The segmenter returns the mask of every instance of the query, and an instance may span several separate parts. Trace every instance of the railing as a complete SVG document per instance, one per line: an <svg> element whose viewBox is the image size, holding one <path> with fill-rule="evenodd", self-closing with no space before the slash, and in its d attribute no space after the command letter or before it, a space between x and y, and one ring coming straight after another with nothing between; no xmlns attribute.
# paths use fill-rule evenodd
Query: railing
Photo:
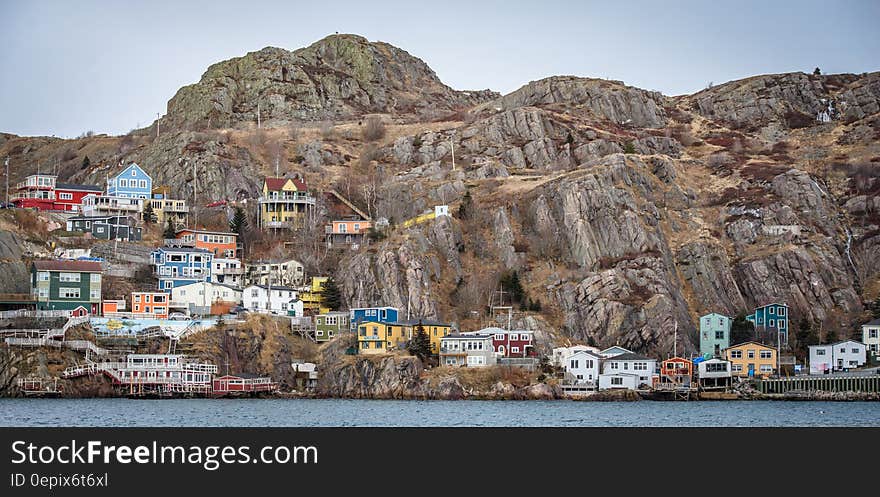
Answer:
<svg viewBox="0 0 880 497"><path fill-rule="evenodd" d="M23 302L36 301L36 298L30 293L0 293L0 301L13 302Z"/></svg>
<svg viewBox="0 0 880 497"><path fill-rule="evenodd" d="M359 340L364 341L386 341L386 339L381 337L369 335L369 336L360 335L362 336L359 336Z"/></svg>
<svg viewBox="0 0 880 497"><path fill-rule="evenodd" d="M20 318L33 318L56 317L69 317L73 311L67 310L34 310L18 309L20 310L0 311L0 319ZM4 300L1 297L0 300Z"/></svg>
<svg viewBox="0 0 880 497"><path fill-rule="evenodd" d="M292 226L292 223L287 221L268 221L264 223L264 226L271 228L288 228Z"/></svg>
<svg viewBox="0 0 880 497"><path fill-rule="evenodd" d="M213 274L220 275L240 275L244 274L244 269L239 267L240 268L230 267L232 268L226 267L228 268L221 268L213 270Z"/></svg>
<svg viewBox="0 0 880 497"><path fill-rule="evenodd" d="M164 239L163 238L164 246L169 247L190 247L190 248L195 246L195 241L191 240L186 240L174 238L172 239L166 239L168 238Z"/></svg>
<svg viewBox="0 0 880 497"><path fill-rule="evenodd" d="M125 312L124 312L110 312L102 314L105 318L128 319L161 319L167 316L167 313L158 314L156 313ZM164 301L162 304L165 305Z"/></svg>
<svg viewBox="0 0 880 497"><path fill-rule="evenodd" d="M298 202L315 203L315 198L311 194L307 193L296 192L296 193L274 196L262 196L258 198L258 202L262 203L275 202Z"/></svg>

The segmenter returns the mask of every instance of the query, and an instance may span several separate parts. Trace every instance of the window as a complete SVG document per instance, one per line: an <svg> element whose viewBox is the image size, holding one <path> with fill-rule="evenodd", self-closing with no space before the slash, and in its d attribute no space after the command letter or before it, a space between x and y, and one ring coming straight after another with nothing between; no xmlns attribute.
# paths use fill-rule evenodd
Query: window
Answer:
<svg viewBox="0 0 880 497"><path fill-rule="evenodd" d="M48 288L42 288L38 289L38 297L41 298L48 298Z"/></svg>
<svg viewBox="0 0 880 497"><path fill-rule="evenodd" d="M707 363L706 366L706 372L723 372L727 371L727 363Z"/></svg>
<svg viewBox="0 0 880 497"><path fill-rule="evenodd" d="M95 289L91 289L93 290L90 290L90 299L92 300L101 298L100 297L100 291Z"/></svg>
<svg viewBox="0 0 880 497"><path fill-rule="evenodd" d="M747 356L749 359L753 359L755 356L755 350L748 350L747 352Z"/></svg>
<svg viewBox="0 0 880 497"><path fill-rule="evenodd" d="M760 351L760 358L763 359L771 359L772 357L772 352L770 351L769 351L764 350Z"/></svg>
<svg viewBox="0 0 880 497"><path fill-rule="evenodd" d="M139 187L143 189L144 188L146 188L146 180L140 180L139 183Z"/></svg>
<svg viewBox="0 0 880 497"><path fill-rule="evenodd" d="M718 340L723 340L724 338L724 331L716 331L715 334L715 339Z"/></svg>
<svg viewBox="0 0 880 497"><path fill-rule="evenodd" d="M618 369L618 363L616 362L611 362L610 365L610 369Z"/></svg>
<svg viewBox="0 0 880 497"><path fill-rule="evenodd" d="M80 288L73 288L63 287L59 289L59 298L80 298Z"/></svg>
<svg viewBox="0 0 880 497"><path fill-rule="evenodd" d="M852 348L851 351L853 354L857 354L859 353L859 349L857 348Z"/></svg>
<svg viewBox="0 0 880 497"><path fill-rule="evenodd" d="M731 349L730 354L731 359L741 359L742 357L742 351L740 350L732 350Z"/></svg>
<svg viewBox="0 0 880 497"><path fill-rule="evenodd" d="M92 273L90 276L90 282L93 283L100 283L101 281L101 274L97 273Z"/></svg>
<svg viewBox="0 0 880 497"><path fill-rule="evenodd" d="M612 377L611 380L611 385L622 385L623 383L623 379L619 377Z"/></svg>
<svg viewBox="0 0 880 497"><path fill-rule="evenodd" d="M776 323L774 319L769 319L768 322L768 326L771 327L775 327L776 325Z"/></svg>
<svg viewBox="0 0 880 497"><path fill-rule="evenodd" d="M874 329L870 329L872 330L869 330L869 338L877 338L878 336L878 330Z"/></svg>
<svg viewBox="0 0 880 497"><path fill-rule="evenodd" d="M784 308L779 308L778 316L783 317L786 315L786 308L782 307Z"/></svg>
<svg viewBox="0 0 880 497"><path fill-rule="evenodd" d="M816 349L816 356L824 356L825 354L825 349Z"/></svg>
<svg viewBox="0 0 880 497"><path fill-rule="evenodd" d="M48 272L38 272L38 281L49 281L50 277L50 273Z"/></svg>
<svg viewBox="0 0 880 497"><path fill-rule="evenodd" d="M515 347L511 347L511 352L514 353L519 353L519 347L513 346Z"/></svg>
<svg viewBox="0 0 880 497"><path fill-rule="evenodd" d="M59 273L59 282L80 282L80 273Z"/></svg>
<svg viewBox="0 0 880 497"><path fill-rule="evenodd" d="M73 195L70 193L59 193L59 199L62 200L71 200L73 199Z"/></svg>
<svg viewBox="0 0 880 497"><path fill-rule="evenodd" d="M771 315L775 315L775 309L774 307L770 307L768 313Z"/></svg>
<svg viewBox="0 0 880 497"><path fill-rule="evenodd" d="M518 334L511 334L510 336L510 340L512 341L519 340L519 338Z"/></svg>
<svg viewBox="0 0 880 497"><path fill-rule="evenodd" d="M760 368L760 372L764 373L768 373L772 372L773 368L771 365L761 365Z"/></svg>
<svg viewBox="0 0 880 497"><path fill-rule="evenodd" d="M854 361L849 361L849 365L855 367L853 366L857 366L857 361L856 361L852 360Z"/></svg>
<svg viewBox="0 0 880 497"><path fill-rule="evenodd" d="M742 370L742 365L740 364L733 364L732 367L732 371L735 372L741 372Z"/></svg>

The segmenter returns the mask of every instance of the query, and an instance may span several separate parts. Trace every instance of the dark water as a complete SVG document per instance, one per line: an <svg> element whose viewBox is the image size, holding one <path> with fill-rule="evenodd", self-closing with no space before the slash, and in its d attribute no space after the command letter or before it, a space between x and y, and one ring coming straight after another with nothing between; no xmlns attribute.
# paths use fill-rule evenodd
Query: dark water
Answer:
<svg viewBox="0 0 880 497"><path fill-rule="evenodd" d="M841 426L880 426L880 402L798 402L766 401L666 402L491 401L429 401L274 399L135 400L121 399L0 399L0 426L108 426L186 427L263 426L296 427L329 426L409 426L580 427L603 426L673 427L680 426L702 427Z"/></svg>

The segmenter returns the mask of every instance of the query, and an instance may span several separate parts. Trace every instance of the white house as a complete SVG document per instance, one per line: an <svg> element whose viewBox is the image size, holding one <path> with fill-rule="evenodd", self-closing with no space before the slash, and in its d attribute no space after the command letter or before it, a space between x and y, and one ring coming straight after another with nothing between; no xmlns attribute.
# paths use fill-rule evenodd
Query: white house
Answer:
<svg viewBox="0 0 880 497"><path fill-rule="evenodd" d="M243 289L243 306L247 309L252 311L277 314L282 315L288 315L289 305L292 300L298 300L298 293L296 289L290 287L278 286L250 285ZM300 306L300 316L303 308Z"/></svg>
<svg viewBox="0 0 880 497"><path fill-rule="evenodd" d="M880 319L876 319L867 323L862 326L862 333L863 343L866 345L867 349L876 359L880 359Z"/></svg>
<svg viewBox="0 0 880 497"><path fill-rule="evenodd" d="M209 314L211 305L218 303L232 303L237 304L242 301L242 290L226 284L202 281L174 287L170 290L171 296L170 309L181 309L193 314Z"/></svg>
<svg viewBox="0 0 880 497"><path fill-rule="evenodd" d="M599 375L599 390L618 389L625 389L634 390L638 389L640 382L639 375L630 373L615 372L617 373L604 373Z"/></svg>
<svg viewBox="0 0 880 497"><path fill-rule="evenodd" d="M440 338L439 365L444 366L488 367L498 362L493 347L493 335L470 333L466 335L462 334L448 335Z"/></svg>
<svg viewBox="0 0 880 497"><path fill-rule="evenodd" d="M638 385L652 385L652 377L656 370L657 360L631 352L627 352L609 357L603 362L602 371L603 374L635 374L637 377Z"/></svg>
<svg viewBox="0 0 880 497"><path fill-rule="evenodd" d="M866 348L865 344L852 340L847 340L831 344L821 345L811 345L809 348L809 356L810 374L824 374L830 372L852 369L862 366L866 363Z"/></svg>
<svg viewBox="0 0 880 497"><path fill-rule="evenodd" d="M598 381L600 373L600 363L602 359L598 353L587 350L578 350L565 357L563 366L566 372L565 379L569 382L575 384L587 384L596 385Z"/></svg>
<svg viewBox="0 0 880 497"><path fill-rule="evenodd" d="M730 361L715 358L703 361L697 363L697 376L700 386L704 388L715 388L726 387L730 385L732 381L732 369Z"/></svg>
<svg viewBox="0 0 880 497"><path fill-rule="evenodd" d="M630 353L630 354L634 352L619 346L615 345L615 346L610 347L600 351L600 355L606 358L608 358L623 354Z"/></svg>
<svg viewBox="0 0 880 497"><path fill-rule="evenodd" d="M290 259L291 260L258 261L246 264L246 284L260 285L287 286L296 286L303 283L305 273L304 266L298 260Z"/></svg>
<svg viewBox="0 0 880 497"><path fill-rule="evenodd" d="M584 351L588 351L601 356L600 352L598 348L585 345L573 345L575 346L553 348L550 360L552 365L559 367L564 367L565 360L576 352Z"/></svg>
<svg viewBox="0 0 880 497"><path fill-rule="evenodd" d="M211 271L212 281L226 284L238 287L242 287L244 271L240 260L232 258L213 258L211 262Z"/></svg>

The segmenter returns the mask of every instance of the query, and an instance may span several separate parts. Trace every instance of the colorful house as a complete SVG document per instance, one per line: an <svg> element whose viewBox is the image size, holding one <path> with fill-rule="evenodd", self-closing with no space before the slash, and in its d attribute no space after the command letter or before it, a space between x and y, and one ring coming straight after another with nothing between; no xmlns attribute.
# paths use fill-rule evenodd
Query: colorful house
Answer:
<svg viewBox="0 0 880 497"><path fill-rule="evenodd" d="M780 340L783 344L788 343L789 319L789 310L786 304L772 303L756 308L754 313L746 316L746 320L752 322L755 327L756 331L774 331L780 334Z"/></svg>
<svg viewBox="0 0 880 497"><path fill-rule="evenodd" d="M700 317L700 353L705 358L721 357L721 351L729 347L731 325L732 321L730 317L715 313L711 313Z"/></svg>
<svg viewBox="0 0 880 497"><path fill-rule="evenodd" d="M215 257L212 261L211 275L214 281L231 285L241 287L243 283L243 275L244 271L240 259Z"/></svg>
<svg viewBox="0 0 880 497"><path fill-rule="evenodd" d="M83 199L86 195L93 194L100 194L102 190L100 187L93 185L82 185L66 183L55 183L55 210L72 211L80 211Z"/></svg>
<svg viewBox="0 0 880 497"><path fill-rule="evenodd" d="M163 292L132 292L131 297L131 311L132 317L140 317L156 319L167 319L169 312L170 294Z"/></svg>
<svg viewBox="0 0 880 497"><path fill-rule="evenodd" d="M417 319L407 320L407 321L391 323L389 326L395 333L396 337L398 333L410 341L417 334L417 329L420 323L430 340L432 353L437 354L439 350L442 338L452 333L452 325L426 319L421 320Z"/></svg>
<svg viewBox="0 0 880 497"><path fill-rule="evenodd" d="M363 322L394 323L398 321L399 310L395 307L379 307L357 308L350 309L350 325L352 334L356 331L359 324Z"/></svg>
<svg viewBox="0 0 880 497"><path fill-rule="evenodd" d="M372 226L372 222L358 217L353 216L345 219L331 221L325 228L325 232L327 239L327 244L330 248L342 246L356 247L363 243L367 233Z"/></svg>
<svg viewBox="0 0 880 497"><path fill-rule="evenodd" d="M281 178L267 177L263 183L262 196L258 198L259 208L259 224L261 228L280 229L287 229L301 226L304 219L312 215L315 207L315 199L308 191L307 186L303 180L296 178Z"/></svg>
<svg viewBox="0 0 880 497"><path fill-rule="evenodd" d="M724 358L731 363L731 372L733 376L744 377L768 377L776 372L777 360L777 353L776 349L756 342L751 341L727 348L724 352Z"/></svg>
<svg viewBox="0 0 880 497"><path fill-rule="evenodd" d="M37 302L36 306L37 310L74 310L81 306L95 316L101 309L102 293L101 295L102 269L100 263L93 261L62 261L34 261L31 270L31 292Z"/></svg>
<svg viewBox="0 0 880 497"><path fill-rule="evenodd" d="M176 238L195 248L211 251L215 257L226 258L236 258L238 249L237 234L232 232L219 232L191 229L184 229L176 232Z"/></svg>
<svg viewBox="0 0 880 497"><path fill-rule="evenodd" d="M254 284L267 285L269 284L291 286L300 285L303 281L305 272L303 264L296 260L292 259L282 260L257 261L246 264L246 276L247 284ZM313 278L313 287L312 291L320 292L321 286L328 278L319 278L317 287Z"/></svg>
<svg viewBox="0 0 880 497"><path fill-rule="evenodd" d="M534 355L534 332L526 330L506 330L495 327L490 327L475 332L482 334L491 334L493 337L493 348L497 356L508 358L522 358L529 357Z"/></svg>
<svg viewBox="0 0 880 497"><path fill-rule="evenodd" d="M350 331L349 324L349 312L334 311L315 316L315 341L322 342L329 340L342 333L347 333Z"/></svg>
<svg viewBox="0 0 880 497"><path fill-rule="evenodd" d="M151 207L156 218L156 223L161 226L165 226L168 219L171 219L172 227L186 227L189 209L185 200L171 199L168 195L168 188L163 186L152 190L151 197L147 202Z"/></svg>
<svg viewBox="0 0 880 497"><path fill-rule="evenodd" d="M18 183L15 188L15 192L11 201L18 208L35 208L41 210L54 210L56 175L36 174L25 177L25 180Z"/></svg>
<svg viewBox="0 0 880 497"><path fill-rule="evenodd" d="M93 194L84 195L80 211L86 216L119 215L131 215L138 219L140 219L145 199L137 198L113 196Z"/></svg>
<svg viewBox="0 0 880 497"><path fill-rule="evenodd" d="M112 314L126 311L126 303L124 299L116 299L114 300L103 300L101 306L101 315L105 316L108 314Z"/></svg>
<svg viewBox="0 0 880 497"><path fill-rule="evenodd" d="M307 291L301 293L300 298L304 304L304 313L311 315L330 312L331 310L323 305L323 288L329 277L312 277L311 282ZM352 333L355 331L353 326L348 330Z"/></svg>
<svg viewBox="0 0 880 497"><path fill-rule="evenodd" d="M672 387L689 387L693 374L693 362L687 359L679 357L674 357L661 362L660 373L658 380L660 385Z"/></svg>
<svg viewBox="0 0 880 497"><path fill-rule="evenodd" d="M110 215L88 216L77 215L68 218L66 224L66 230L69 232L75 232L90 233L94 238L105 240L112 240L117 239L131 241L138 241L142 240L142 228L137 226L138 222L132 215Z"/></svg>
<svg viewBox="0 0 880 497"><path fill-rule="evenodd" d="M184 247L161 247L151 252L151 261L156 267L155 273L159 281L159 290L169 291L178 286L204 281L211 282L211 265L213 258L213 253L203 249Z"/></svg>
<svg viewBox="0 0 880 497"><path fill-rule="evenodd" d="M114 197L148 199L152 198L152 178L139 166L135 163L132 163L114 177L108 179L107 190L107 196Z"/></svg>
<svg viewBox="0 0 880 497"><path fill-rule="evenodd" d="M358 352L365 355L376 354L382 354L400 346L406 342L406 337L398 330L395 334L395 330L386 323L371 321L367 321L358 323L357 332Z"/></svg>

